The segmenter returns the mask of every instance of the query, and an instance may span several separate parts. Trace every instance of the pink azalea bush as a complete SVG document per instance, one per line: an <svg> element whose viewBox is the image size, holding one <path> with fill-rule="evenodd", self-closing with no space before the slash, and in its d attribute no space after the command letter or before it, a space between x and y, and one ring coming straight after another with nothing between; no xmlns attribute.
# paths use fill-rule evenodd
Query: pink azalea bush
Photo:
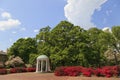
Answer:
<svg viewBox="0 0 120 80"><path fill-rule="evenodd" d="M57 76L78 76L82 75L87 77L91 77L93 75L97 76L110 77L116 76L117 78L120 74L120 67L118 66L107 66L99 68L94 68L96 69L92 68L87 68L80 66L72 66L68 67L57 67L55 70L54 74Z"/></svg>
<svg viewBox="0 0 120 80"><path fill-rule="evenodd" d="M8 61L5 62L6 67L10 68L13 67L11 68L19 67L23 67L24 65L24 63L22 59L18 56L15 57L14 55L12 56L10 56L8 60Z"/></svg>

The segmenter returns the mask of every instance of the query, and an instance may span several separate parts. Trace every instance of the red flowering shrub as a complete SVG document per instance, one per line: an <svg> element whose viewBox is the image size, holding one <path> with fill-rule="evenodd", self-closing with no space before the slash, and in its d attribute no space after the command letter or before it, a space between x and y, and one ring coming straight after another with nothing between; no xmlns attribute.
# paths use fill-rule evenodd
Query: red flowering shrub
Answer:
<svg viewBox="0 0 120 80"><path fill-rule="evenodd" d="M82 67L80 66L73 66L75 67L72 66L70 67L57 67L55 70L55 75L58 76L79 76L81 73Z"/></svg>
<svg viewBox="0 0 120 80"><path fill-rule="evenodd" d="M16 73L27 72L26 68L12 68L8 71L11 73Z"/></svg>
<svg viewBox="0 0 120 80"><path fill-rule="evenodd" d="M93 73L94 75L99 77L100 75L101 77L101 68L96 68L98 69L93 69Z"/></svg>
<svg viewBox="0 0 120 80"><path fill-rule="evenodd" d="M91 72L87 71L85 71L84 70L83 75L87 77L91 77Z"/></svg>
<svg viewBox="0 0 120 80"><path fill-rule="evenodd" d="M54 74L57 76L78 76L82 74L83 75L87 77L90 77L92 75L99 76L103 76L104 77L105 76L106 77L119 76L120 72L120 67L118 66L107 66L100 68L93 69L91 68L86 68L79 66L73 66L69 67L57 67L55 70Z"/></svg>
<svg viewBox="0 0 120 80"><path fill-rule="evenodd" d="M11 73L17 73L17 69L16 68L12 68L8 71Z"/></svg>
<svg viewBox="0 0 120 80"><path fill-rule="evenodd" d="M36 68L11 68L9 72L11 73L15 73L28 72L35 72Z"/></svg>
<svg viewBox="0 0 120 80"><path fill-rule="evenodd" d="M112 77L112 70L110 66L106 66L102 68L102 74L107 77Z"/></svg>
<svg viewBox="0 0 120 80"><path fill-rule="evenodd" d="M25 68L21 68L22 72L27 72L27 69Z"/></svg>
<svg viewBox="0 0 120 80"><path fill-rule="evenodd" d="M7 74L7 70L5 69L0 69L0 75Z"/></svg>
<svg viewBox="0 0 120 80"><path fill-rule="evenodd" d="M55 70L54 74L57 76L66 76L66 73L64 71L65 67L57 67Z"/></svg>
<svg viewBox="0 0 120 80"><path fill-rule="evenodd" d="M66 76L79 76L81 72L82 67L77 66L75 67L71 67L73 66L69 67L66 67L64 70L64 74L65 72Z"/></svg>
<svg viewBox="0 0 120 80"><path fill-rule="evenodd" d="M82 74L87 77L90 77L92 75L93 71L93 69L91 68L83 68L82 70Z"/></svg>
<svg viewBox="0 0 120 80"><path fill-rule="evenodd" d="M35 72L36 70L36 68L26 68L26 71L29 72Z"/></svg>
<svg viewBox="0 0 120 80"><path fill-rule="evenodd" d="M26 72L35 72L36 68L10 68L9 70L5 69L0 69L0 74L15 73L19 73Z"/></svg>
<svg viewBox="0 0 120 80"><path fill-rule="evenodd" d="M118 66L103 66L105 67L95 69L93 72L94 72L94 75L99 76L103 76L107 77L118 76L120 72L120 67Z"/></svg>
<svg viewBox="0 0 120 80"><path fill-rule="evenodd" d="M120 74L120 67L118 66L114 66L112 67L113 75L114 76L119 76Z"/></svg>

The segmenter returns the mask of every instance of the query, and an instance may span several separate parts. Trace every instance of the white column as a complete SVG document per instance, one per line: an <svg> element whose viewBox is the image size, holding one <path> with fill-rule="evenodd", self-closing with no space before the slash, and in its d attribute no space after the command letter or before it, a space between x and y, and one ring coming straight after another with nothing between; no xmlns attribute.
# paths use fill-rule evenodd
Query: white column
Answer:
<svg viewBox="0 0 120 80"><path fill-rule="evenodd" d="M38 72L39 65L39 61L37 60L36 68L36 72Z"/></svg>
<svg viewBox="0 0 120 80"><path fill-rule="evenodd" d="M38 73L40 70L40 61L38 59Z"/></svg>
<svg viewBox="0 0 120 80"><path fill-rule="evenodd" d="M46 60L46 73L48 70L48 60Z"/></svg>
<svg viewBox="0 0 120 80"><path fill-rule="evenodd" d="M41 72L43 72L43 60L41 60Z"/></svg>
<svg viewBox="0 0 120 80"><path fill-rule="evenodd" d="M50 63L48 59L48 71L51 71L50 67Z"/></svg>

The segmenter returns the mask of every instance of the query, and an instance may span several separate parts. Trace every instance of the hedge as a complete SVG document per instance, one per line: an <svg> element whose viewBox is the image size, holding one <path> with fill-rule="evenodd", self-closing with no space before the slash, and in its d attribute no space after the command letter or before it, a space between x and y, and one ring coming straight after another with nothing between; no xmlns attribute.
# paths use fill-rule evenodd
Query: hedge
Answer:
<svg viewBox="0 0 120 80"><path fill-rule="evenodd" d="M87 77L91 77L92 75L96 76L100 77L98 76L107 77L111 77L116 76L117 78L120 74L120 66L106 66L99 68L87 68L80 66L71 66L67 67L61 66L63 67L57 67L54 72L55 75L58 76L78 76L82 75Z"/></svg>

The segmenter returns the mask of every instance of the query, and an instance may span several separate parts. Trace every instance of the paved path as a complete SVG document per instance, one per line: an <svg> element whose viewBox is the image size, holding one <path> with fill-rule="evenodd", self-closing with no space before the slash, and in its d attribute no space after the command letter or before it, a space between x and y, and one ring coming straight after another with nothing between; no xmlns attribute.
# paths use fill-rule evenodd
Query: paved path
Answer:
<svg viewBox="0 0 120 80"><path fill-rule="evenodd" d="M2 75L0 75L0 80L120 80L120 78L111 78L97 77L83 77L81 76L75 77L63 76L65 77L61 76L61 77L56 76L55 77L53 73L18 73L14 74Z"/></svg>

